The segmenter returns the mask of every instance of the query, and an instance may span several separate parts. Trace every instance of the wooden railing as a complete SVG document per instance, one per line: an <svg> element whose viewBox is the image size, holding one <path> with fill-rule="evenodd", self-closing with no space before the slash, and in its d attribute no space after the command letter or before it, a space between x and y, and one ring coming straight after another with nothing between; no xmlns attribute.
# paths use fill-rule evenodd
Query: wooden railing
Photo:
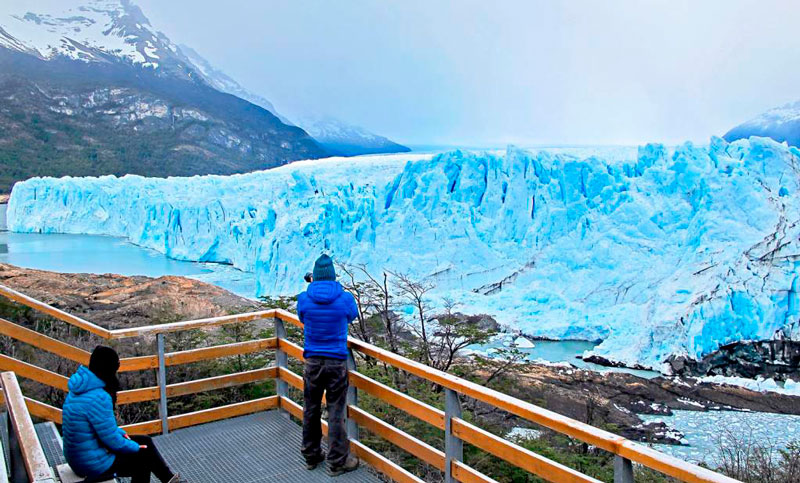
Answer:
<svg viewBox="0 0 800 483"><path fill-rule="evenodd" d="M27 480L33 483L51 483L55 481L53 473L47 461L42 447L39 441L32 421L16 378L14 372L3 372L0 376L0 382L2 386L2 398L5 402L7 413L7 420L9 440L9 461L11 465L9 469L11 481ZM3 455L0 453L0 466L4 466ZM0 470L0 474L5 472Z"/></svg>
<svg viewBox="0 0 800 483"><path fill-rule="evenodd" d="M615 454L615 483L633 483L633 462L686 482L732 482L736 480L686 462L600 429L419 363L362 341L350 337L349 380L347 427L353 453L377 470L397 482L422 482L419 478L361 442L358 433L362 428L384 439L444 473L446 482L494 482L492 478L473 469L463 461L463 444L467 443L546 480L556 482L594 482L598 480L537 454L463 420L459 398L471 398ZM302 330L303 325L295 315L281 309L128 329L108 330L0 285L0 295L108 340L147 336L157 338L157 355L121 359L121 371L158 370L158 386L139 388L120 392L118 402L122 404L159 400L159 419L124 426L131 433L158 433L269 409L278 408L302 419L302 407L289 398L288 386L303 390L303 378L289 369L288 357L303 362L303 348L287 339L286 323ZM166 334L193 329L210 329L230 324L245 323L272 318L275 329L275 337L168 353L164 351ZM167 398L260 381L275 379L277 395L180 415L167 415ZM274 349L276 366L166 385L166 367L205 360ZM353 353L369 357L442 387L445 394L444 410L426 404L357 372ZM436 448L370 414L357 404L360 390L444 432L444 450ZM0 334L82 364L88 364L88 352L0 318ZM62 375L1 355L0 370L11 370L20 376L66 392L67 379ZM29 412L37 417L61 423L60 409L24 397Z"/></svg>

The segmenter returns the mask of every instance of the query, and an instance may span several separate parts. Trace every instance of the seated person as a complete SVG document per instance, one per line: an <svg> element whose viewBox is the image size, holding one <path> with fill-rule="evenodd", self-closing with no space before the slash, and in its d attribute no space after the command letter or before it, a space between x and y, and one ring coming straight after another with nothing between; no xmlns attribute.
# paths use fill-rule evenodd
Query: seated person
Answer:
<svg viewBox="0 0 800 483"><path fill-rule="evenodd" d="M119 356L111 347L97 346L91 355L89 367L81 366L70 378L68 384L69 391L63 406L63 419L62 428L64 457L74 472L90 481L101 481L119 477L132 477L132 483L149 483L151 472L163 483L177 483L186 481L172 472L154 445L152 439L146 436L129 436L116 424L115 409L119 384L117 373L120 366Z"/></svg>

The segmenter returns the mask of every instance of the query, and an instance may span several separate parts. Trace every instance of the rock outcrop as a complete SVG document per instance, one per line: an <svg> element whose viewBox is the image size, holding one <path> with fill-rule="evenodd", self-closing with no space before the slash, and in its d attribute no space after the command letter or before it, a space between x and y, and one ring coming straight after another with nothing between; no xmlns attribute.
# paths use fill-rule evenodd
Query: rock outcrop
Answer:
<svg viewBox="0 0 800 483"><path fill-rule="evenodd" d="M0 283L60 309L110 329L138 326L218 316L261 309L261 303L237 296L219 287L183 277L169 276L154 278L139 276L130 277L112 274L78 274L60 273L21 268L6 264L0 264Z"/></svg>
<svg viewBox="0 0 800 483"><path fill-rule="evenodd" d="M781 381L785 380L790 376L795 376L794 379L800 379L800 341L786 340L770 340L768 341L740 342L726 345L699 360L690 359L684 356L672 356L666 362L674 375L688 376L728 376L750 378L770 378Z"/></svg>

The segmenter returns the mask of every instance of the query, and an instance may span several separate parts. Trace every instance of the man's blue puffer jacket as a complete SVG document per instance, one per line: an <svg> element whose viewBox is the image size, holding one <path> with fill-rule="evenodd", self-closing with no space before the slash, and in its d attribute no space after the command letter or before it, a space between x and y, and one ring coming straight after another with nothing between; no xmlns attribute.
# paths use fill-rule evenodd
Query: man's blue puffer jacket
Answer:
<svg viewBox="0 0 800 483"><path fill-rule="evenodd" d="M349 293L345 292L340 284L335 281L315 281L309 285L307 291L298 295L297 310L298 316L304 325L304 357L312 357L317 356L341 359L347 359L347 343L348 325L358 316L358 310L354 297Z"/></svg>
<svg viewBox="0 0 800 483"><path fill-rule="evenodd" d="M63 406L63 419L62 430L64 455L67 462L76 474L85 477L97 476L108 470L115 460L115 453L133 453L139 451L139 445L133 441L124 438L124 431L117 425L111 397L104 389L105 383L85 366L80 366L77 372L71 376L68 382L69 391Z"/></svg>

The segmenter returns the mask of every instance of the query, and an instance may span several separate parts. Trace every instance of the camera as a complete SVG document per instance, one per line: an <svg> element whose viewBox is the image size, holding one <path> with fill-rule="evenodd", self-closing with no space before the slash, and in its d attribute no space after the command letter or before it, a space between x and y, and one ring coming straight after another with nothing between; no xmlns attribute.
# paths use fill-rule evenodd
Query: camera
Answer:
<svg viewBox="0 0 800 483"><path fill-rule="evenodd" d="M311 272L307 272L304 276L304 280L308 283L311 283L313 280L313 276Z"/></svg>

